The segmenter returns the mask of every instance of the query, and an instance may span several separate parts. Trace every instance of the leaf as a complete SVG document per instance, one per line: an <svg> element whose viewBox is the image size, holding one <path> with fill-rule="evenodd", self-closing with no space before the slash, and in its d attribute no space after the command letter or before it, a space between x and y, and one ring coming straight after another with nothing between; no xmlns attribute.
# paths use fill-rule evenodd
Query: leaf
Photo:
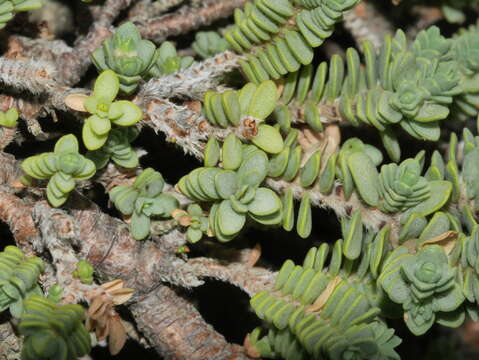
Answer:
<svg viewBox="0 0 479 360"><path fill-rule="evenodd" d="M272 214L276 212L281 209L282 205L280 198L271 189L263 188L258 188L256 191L254 200L248 205L248 211L258 216L264 216Z"/></svg>
<svg viewBox="0 0 479 360"><path fill-rule="evenodd" d="M111 128L111 123L109 119L100 117L96 115L92 115L85 121L88 122L90 128L96 135L101 136L108 134Z"/></svg>
<svg viewBox="0 0 479 360"><path fill-rule="evenodd" d="M341 224L342 224L344 244L343 251L344 255L347 259L354 260L360 256L362 248L363 242L363 229L361 217L361 213L360 209L356 209L353 214L352 219L344 219Z"/></svg>
<svg viewBox="0 0 479 360"><path fill-rule="evenodd" d="M238 98L240 105L241 113L242 115L246 115L250 106L250 102L251 103L257 89L256 85L252 83L248 83L240 90L239 91Z"/></svg>
<svg viewBox="0 0 479 360"><path fill-rule="evenodd" d="M93 91L93 95L97 98L102 102L109 103L113 102L117 95L119 90L119 79L115 72L111 70L104 70L98 77L95 82Z"/></svg>
<svg viewBox="0 0 479 360"><path fill-rule="evenodd" d="M406 217L414 213L424 216L431 214L441 209L445 205L449 198L452 192L452 184L447 181L430 181L429 183L431 192L431 196L426 200L411 208L406 211L403 216Z"/></svg>
<svg viewBox="0 0 479 360"><path fill-rule="evenodd" d="M289 158L290 149L289 147L285 147L279 154L272 156L269 162L269 167L268 176L273 177L280 177L285 171L287 167Z"/></svg>
<svg viewBox="0 0 479 360"><path fill-rule="evenodd" d="M143 214L138 214L136 211L132 213L130 228L132 237L136 240L142 240L148 237L150 233L150 224L151 222L149 217Z"/></svg>
<svg viewBox="0 0 479 360"><path fill-rule="evenodd" d="M300 182L302 187L308 187L312 185L318 177L321 165L321 156L322 154L320 150L318 150L313 154L312 154L304 166L300 171Z"/></svg>
<svg viewBox="0 0 479 360"><path fill-rule="evenodd" d="M309 237L311 233L312 227L312 215L310 201L310 197L309 193L305 193L305 194L301 200L300 208L298 214L297 224L296 228L298 233L300 237L305 238Z"/></svg>
<svg viewBox="0 0 479 360"><path fill-rule="evenodd" d="M220 147L218 142L215 137L211 136L208 140L208 141L205 148L204 155L204 166L207 167L215 167L219 161L220 157Z"/></svg>
<svg viewBox="0 0 479 360"><path fill-rule="evenodd" d="M54 149L55 154L66 153L78 153L79 149L79 146L77 138L72 134L68 134L61 137L56 143Z"/></svg>
<svg viewBox="0 0 479 360"><path fill-rule="evenodd" d="M283 196L283 229L287 231L291 231L293 229L294 225L294 200L293 193L292 189L288 189Z"/></svg>
<svg viewBox="0 0 479 360"><path fill-rule="evenodd" d="M85 107L84 102L88 96L89 95L83 94L69 94L69 95L65 97L64 102L66 106L73 110L83 112L87 112L87 110Z"/></svg>
<svg viewBox="0 0 479 360"><path fill-rule="evenodd" d="M143 113L141 109L135 104L129 101L123 100L115 101L110 107L109 113L108 115L112 123L119 126L131 126L139 122L143 118Z"/></svg>
<svg viewBox="0 0 479 360"><path fill-rule="evenodd" d="M230 200L225 200L221 202L221 203L217 211L216 216L218 219L219 230L223 235L229 236L237 234L243 227L246 219L245 215L239 214L234 211L231 205Z"/></svg>
<svg viewBox="0 0 479 360"><path fill-rule="evenodd" d="M83 126L82 133L82 138L86 148L91 151L100 149L106 142L108 138L108 134L100 135L95 134L91 128L87 118Z"/></svg>
<svg viewBox="0 0 479 360"><path fill-rule="evenodd" d="M243 158L242 149L242 145L241 141L237 138L235 134L231 133L226 138L223 145L222 150L222 154L221 152L222 158L223 168L226 170L234 170L238 169L242 162Z"/></svg>
<svg viewBox="0 0 479 360"><path fill-rule="evenodd" d="M276 105L278 98L278 91L274 81L268 80L261 83L257 88L251 98L247 111L247 115L262 120L266 119L273 111Z"/></svg>
<svg viewBox="0 0 479 360"><path fill-rule="evenodd" d="M249 185L254 188L259 186L264 180L268 172L268 159L266 155L263 151L255 149L249 153L243 155L243 161L241 165L237 171L238 181L239 185Z"/></svg>
<svg viewBox="0 0 479 360"><path fill-rule="evenodd" d="M370 206L377 207L379 200L379 173L369 157L362 152L355 152L348 156L348 165L357 189L363 201Z"/></svg>
<svg viewBox="0 0 479 360"><path fill-rule="evenodd" d="M275 128L269 125L264 124L260 124L258 128L258 134L252 138L251 142L267 153L276 154L280 153L283 149L284 145L283 140L279 131Z"/></svg>

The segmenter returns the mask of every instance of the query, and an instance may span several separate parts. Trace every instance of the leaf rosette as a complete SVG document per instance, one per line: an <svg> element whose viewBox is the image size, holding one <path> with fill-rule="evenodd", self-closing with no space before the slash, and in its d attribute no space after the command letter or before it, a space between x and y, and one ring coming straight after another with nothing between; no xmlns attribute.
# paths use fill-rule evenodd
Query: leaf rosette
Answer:
<svg viewBox="0 0 479 360"><path fill-rule="evenodd" d="M162 193L165 183L161 174L148 167L136 179L132 185L120 185L115 187L109 192L110 198L118 210L124 215L131 216L131 220L130 227L132 236L137 240L142 240L148 237L150 233L151 218L158 217L171 217L173 210L179 208L179 202L174 196Z"/></svg>
<svg viewBox="0 0 479 360"><path fill-rule="evenodd" d="M78 141L74 135L70 134L60 138L55 145L54 152L40 154L25 159L22 163L22 169L27 175L36 179L43 180L49 179L47 187L47 197L50 204L56 208L64 204L68 198L69 194L75 187L75 182L90 178L95 174L96 170L95 164L90 160L79 154L79 146Z"/></svg>
<svg viewBox="0 0 479 360"><path fill-rule="evenodd" d="M92 55L93 62L99 71L112 70L118 75L120 82L120 90L126 94L130 94L135 91L139 83L155 63L157 57L155 45L150 41L142 39L138 30L134 24L130 22L126 22L120 26L112 37L105 40L100 48L96 49Z"/></svg>

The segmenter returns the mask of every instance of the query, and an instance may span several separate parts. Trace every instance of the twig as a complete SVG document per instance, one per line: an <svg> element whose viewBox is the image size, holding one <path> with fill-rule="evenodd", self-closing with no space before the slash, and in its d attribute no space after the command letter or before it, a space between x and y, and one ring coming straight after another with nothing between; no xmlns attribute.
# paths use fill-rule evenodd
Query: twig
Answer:
<svg viewBox="0 0 479 360"><path fill-rule="evenodd" d="M222 87L218 85L224 75L239 67L238 61L241 57L231 52L227 51L201 62L196 62L189 68L171 75L155 78L148 81L141 89L138 96L147 98L149 97L170 98L184 98L198 100L202 100L205 92L209 90L221 91Z"/></svg>
<svg viewBox="0 0 479 360"><path fill-rule="evenodd" d="M208 0L204 2L203 7L195 8L184 6L175 13L164 15L159 17L146 20L135 21L143 37L159 43L163 41L170 36L176 36L198 28L201 26L208 25L216 20L230 16L233 12L235 8L241 7L247 0Z"/></svg>
<svg viewBox="0 0 479 360"><path fill-rule="evenodd" d="M361 47L364 40L369 40L377 50L383 43L384 35L393 33L393 28L389 21L379 12L371 2L367 1L362 1L352 9L344 14L343 18L344 20L344 27L350 31L355 40L357 45Z"/></svg>
<svg viewBox="0 0 479 360"><path fill-rule="evenodd" d="M234 285L246 292L249 296L253 296L258 292L273 287L273 285L276 274L264 268L256 267L248 267L248 264L240 263L222 264L219 260L208 258L195 258L188 261L188 264L193 267L195 274L202 278L212 278L226 282Z"/></svg>
<svg viewBox="0 0 479 360"><path fill-rule="evenodd" d="M0 360L20 360L21 344L21 339L15 335L13 328L10 322L5 319L0 319Z"/></svg>
<svg viewBox="0 0 479 360"><path fill-rule="evenodd" d="M26 90L34 94L39 94L50 91L55 88L56 82L55 80L56 76L55 65L43 61L29 60L10 60L0 56L0 83L7 85L19 90Z"/></svg>
<svg viewBox="0 0 479 360"><path fill-rule="evenodd" d="M110 36L110 27L112 23L123 9L127 8L131 4L133 0L107 0L102 9L102 13L94 23L86 37L77 43L74 49L71 53L66 53L58 60L57 67L59 73L60 83L70 86L79 82L81 78L91 64L91 60L90 55L94 50L100 46L103 40Z"/></svg>

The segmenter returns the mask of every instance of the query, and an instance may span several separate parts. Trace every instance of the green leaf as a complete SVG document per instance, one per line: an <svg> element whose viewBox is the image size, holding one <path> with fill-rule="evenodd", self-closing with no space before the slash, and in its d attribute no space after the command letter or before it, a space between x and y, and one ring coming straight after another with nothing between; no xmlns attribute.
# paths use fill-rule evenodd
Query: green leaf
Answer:
<svg viewBox="0 0 479 360"><path fill-rule="evenodd" d="M431 103L425 103L420 109L418 114L414 118L415 121L422 122L430 122L445 119L449 114L449 108L445 106L437 104Z"/></svg>
<svg viewBox="0 0 479 360"><path fill-rule="evenodd" d="M101 101L107 103L111 103L116 97L118 93L119 89L119 79L115 72L111 70L104 70L98 77L95 82L93 91L93 95Z"/></svg>
<svg viewBox="0 0 479 360"><path fill-rule="evenodd" d="M426 216L435 212L441 209L445 205L449 198L452 192L452 184L447 181L430 181L429 183L431 192L431 196L426 200L415 206L409 209L405 212L403 216L407 217L411 214L416 213L423 216Z"/></svg>
<svg viewBox="0 0 479 360"><path fill-rule="evenodd" d="M344 241L344 245L343 250L344 255L347 259L354 260L360 256L362 248L363 240L363 229L361 217L361 213L360 209L356 209L353 214L352 218L350 219L343 218L341 223L342 227L342 233Z"/></svg>
<svg viewBox="0 0 479 360"><path fill-rule="evenodd" d="M293 193L292 189L288 189L285 193L283 197L283 229L287 231L291 231L293 229L294 225L294 200Z"/></svg>
<svg viewBox="0 0 479 360"><path fill-rule="evenodd" d="M279 154L272 156L269 162L269 169L268 176L273 177L279 177L285 172L288 165L289 156L290 152L290 148L289 147L285 147Z"/></svg>
<svg viewBox="0 0 479 360"><path fill-rule="evenodd" d="M334 185L334 181L336 172L336 167L337 153L333 153L328 159L326 166L322 173L320 174L319 187L320 192L324 194L329 194L332 190Z"/></svg>
<svg viewBox="0 0 479 360"><path fill-rule="evenodd" d="M279 131L275 128L269 125L264 124L260 124L258 128L258 133L251 141L257 146L261 149L268 153L275 154L280 153L283 149L284 145L283 140Z"/></svg>
<svg viewBox="0 0 479 360"><path fill-rule="evenodd" d="M100 149L106 142L108 138L108 134L100 135L95 134L91 128L87 118L83 126L82 133L82 138L86 148L91 151Z"/></svg>
<svg viewBox="0 0 479 360"><path fill-rule="evenodd" d="M348 164L356 187L363 201L370 206L377 206L379 201L379 173L369 157L364 152L355 152L348 156Z"/></svg>
<svg viewBox="0 0 479 360"><path fill-rule="evenodd" d="M257 216L264 216L272 214L276 212L281 209L282 205L280 198L272 190L265 188L258 188L256 191L254 200L248 205L248 210L252 213Z"/></svg>
<svg viewBox="0 0 479 360"><path fill-rule="evenodd" d="M151 222L149 217L143 214L138 214L136 211L132 213L130 228L132 237L136 240L142 240L148 237L150 233L150 224Z"/></svg>
<svg viewBox="0 0 479 360"><path fill-rule="evenodd" d="M240 104L241 112L242 115L246 115L250 106L251 103L257 89L256 85L252 83L247 83L238 93L238 99Z"/></svg>
<svg viewBox="0 0 479 360"><path fill-rule="evenodd" d="M235 134L231 133L226 138L223 145L222 150L222 158L223 168L226 170L235 170L239 168L243 159L242 149L242 145L241 141L237 138Z"/></svg>
<svg viewBox="0 0 479 360"><path fill-rule="evenodd" d="M239 214L233 210L230 200L224 200L220 205L217 211L216 216L218 219L219 230L223 235L229 236L237 234L243 227L245 223L246 218L244 214Z"/></svg>
<svg viewBox="0 0 479 360"><path fill-rule="evenodd" d="M274 82L270 80L261 83L257 88L254 93L251 97L247 112L247 115L262 120L266 119L273 111L276 105L278 98L278 91L276 86ZM241 96L240 101L241 103Z"/></svg>
<svg viewBox="0 0 479 360"><path fill-rule="evenodd" d="M110 120L106 118L102 118L96 115L93 115L86 120L88 123L89 121L89 125L92 131L97 135L101 136L109 133L109 132L111 128L111 124Z"/></svg>
<svg viewBox="0 0 479 360"><path fill-rule="evenodd" d="M322 154L320 150L317 150L308 160L300 172L300 182L302 187L308 187L312 185L318 177L321 165L321 156Z"/></svg>
<svg viewBox="0 0 479 360"><path fill-rule="evenodd" d="M205 148L204 155L204 166L207 167L215 167L219 161L220 157L220 147L218 142L215 137L211 136L208 140L208 141Z"/></svg>
<svg viewBox="0 0 479 360"><path fill-rule="evenodd" d="M123 100L115 101L110 107L109 113L108 115L112 123L119 126L131 126L139 122L143 118L143 113L141 109L135 104L129 101Z"/></svg>
<svg viewBox="0 0 479 360"><path fill-rule="evenodd" d="M238 180L239 185L249 185L254 188L260 185L264 180L268 172L268 159L265 153L260 150L255 149L249 153L243 155L243 161L237 172Z"/></svg>
<svg viewBox="0 0 479 360"><path fill-rule="evenodd" d="M239 124L240 120L242 114L238 95L236 91L228 90L222 94L222 103L224 111L228 120L233 126L237 126Z"/></svg>
<svg viewBox="0 0 479 360"><path fill-rule="evenodd" d="M310 195L306 192L301 201L300 208L298 214L297 224L296 228L298 233L300 237L305 238L309 237L311 233L312 227L312 214L310 202Z"/></svg>
<svg viewBox="0 0 479 360"><path fill-rule="evenodd" d="M222 199L227 199L231 196L237 191L238 185L238 177L236 173L230 170L222 171L215 175L215 179L214 177L216 191Z"/></svg>
<svg viewBox="0 0 479 360"><path fill-rule="evenodd" d="M72 134L68 134L61 137L56 143L54 149L55 154L66 153L78 153L79 149L79 146L77 138Z"/></svg>

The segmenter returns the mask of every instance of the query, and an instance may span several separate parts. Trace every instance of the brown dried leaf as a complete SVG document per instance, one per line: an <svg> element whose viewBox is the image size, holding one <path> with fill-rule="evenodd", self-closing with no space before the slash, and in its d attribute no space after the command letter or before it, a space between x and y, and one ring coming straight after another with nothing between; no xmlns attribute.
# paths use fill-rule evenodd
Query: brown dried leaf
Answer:
<svg viewBox="0 0 479 360"><path fill-rule="evenodd" d="M250 357L255 358L261 358L261 354L259 350L253 345L251 344L249 340L250 334L247 334L244 340L243 346L247 355Z"/></svg>
<svg viewBox="0 0 479 360"><path fill-rule="evenodd" d="M252 250L251 250L247 261L246 264L247 267L254 267L257 262L261 256L262 251L261 246L258 242Z"/></svg>
<svg viewBox="0 0 479 360"><path fill-rule="evenodd" d="M313 304L306 308L306 313L310 313L318 311L322 309L333 292L338 284L341 282L341 277L337 276L331 280L328 284L326 288Z"/></svg>
<svg viewBox="0 0 479 360"><path fill-rule="evenodd" d="M445 251L448 256L451 253L455 246L459 237L459 233L454 231L448 231L444 233L431 239L427 240L420 245L422 247L426 246L430 244L435 244L441 246Z"/></svg>
<svg viewBox="0 0 479 360"><path fill-rule="evenodd" d="M132 296L134 292L134 290L129 288L124 288L116 290L109 292L109 293L113 298L113 304L118 305L122 304L128 301Z"/></svg>
<svg viewBox="0 0 479 360"><path fill-rule="evenodd" d="M110 328L108 342L109 347L109 351L112 356L116 355L120 352L127 340L127 335L124 327L120 318L117 314L116 316L110 318L109 327Z"/></svg>
<svg viewBox="0 0 479 360"><path fill-rule="evenodd" d="M103 300L102 296L98 296L94 298L88 310L88 317L95 319L103 315L106 310L106 305Z"/></svg>
<svg viewBox="0 0 479 360"><path fill-rule="evenodd" d="M84 106L84 102L85 100L88 96L84 94L71 94L67 96L66 96L64 100L65 104L70 108L77 111L83 112L87 112L87 111Z"/></svg>
<svg viewBox="0 0 479 360"><path fill-rule="evenodd" d="M108 292L116 290L123 288L124 282L123 284L123 280L122 280L117 279L110 282L102 284L101 286L104 290Z"/></svg>

